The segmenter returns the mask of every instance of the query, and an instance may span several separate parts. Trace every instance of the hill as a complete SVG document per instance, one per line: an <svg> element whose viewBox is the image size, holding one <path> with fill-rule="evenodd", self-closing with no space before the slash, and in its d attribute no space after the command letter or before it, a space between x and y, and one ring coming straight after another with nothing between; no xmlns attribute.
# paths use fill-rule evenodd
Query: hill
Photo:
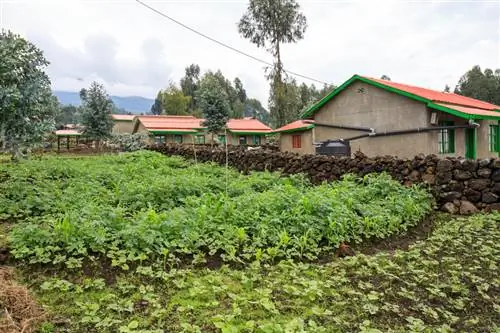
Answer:
<svg viewBox="0 0 500 333"><path fill-rule="evenodd" d="M110 96L117 108L126 110L130 112L139 114L148 112L155 100L139 96ZM54 95L58 98L59 102L64 105L72 105L79 106L81 102L78 92L54 91Z"/></svg>

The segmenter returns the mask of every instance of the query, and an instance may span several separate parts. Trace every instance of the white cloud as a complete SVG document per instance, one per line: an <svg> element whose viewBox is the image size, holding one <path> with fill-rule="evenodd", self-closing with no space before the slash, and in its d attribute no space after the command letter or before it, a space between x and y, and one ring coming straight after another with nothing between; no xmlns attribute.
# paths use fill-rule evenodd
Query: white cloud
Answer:
<svg viewBox="0 0 500 333"><path fill-rule="evenodd" d="M303 41L282 48L285 68L338 85L355 73L373 76L389 75L393 80L442 90L445 84L454 85L465 71L477 64L483 67L500 68L500 3L473 1L467 3L390 1L299 1L310 25ZM104 83L110 93L120 95L141 95L151 97L171 80L179 80L189 63L198 63L203 70L220 69L229 78L240 77L245 85L248 95L257 97L266 103L268 87L262 65L210 42L142 7L132 0L113 1L77 0L0 0L3 4L1 26L22 34L42 48L51 62L49 73L56 89L78 90L94 79ZM149 4L188 25L246 52L267 60L272 60L265 50L257 48L239 36L236 25L246 6L247 1L196 1L144 0Z"/></svg>

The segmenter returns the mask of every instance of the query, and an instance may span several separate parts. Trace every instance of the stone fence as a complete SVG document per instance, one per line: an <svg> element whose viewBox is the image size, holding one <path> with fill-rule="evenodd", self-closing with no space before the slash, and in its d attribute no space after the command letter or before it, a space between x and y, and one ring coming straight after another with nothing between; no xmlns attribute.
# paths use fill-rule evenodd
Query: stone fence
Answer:
<svg viewBox="0 0 500 333"><path fill-rule="evenodd" d="M353 173L361 176L375 172L387 172L395 179L406 185L419 184L426 184L436 199L439 209L452 213L470 214L482 210L500 210L500 159L492 159L470 160L455 158L439 158L435 155L420 155L408 160L399 159L391 156L368 157L360 153L356 153L354 157L335 157L319 155L301 155L279 152L272 149L263 149L247 150L240 148L232 147L227 154L228 165L246 173L250 171L278 171L285 175L300 173L308 175L313 183L336 180L346 173ZM226 150L208 146L162 145L148 148L169 155L176 155L191 159L195 158L200 162L212 161L225 166L226 160Z"/></svg>

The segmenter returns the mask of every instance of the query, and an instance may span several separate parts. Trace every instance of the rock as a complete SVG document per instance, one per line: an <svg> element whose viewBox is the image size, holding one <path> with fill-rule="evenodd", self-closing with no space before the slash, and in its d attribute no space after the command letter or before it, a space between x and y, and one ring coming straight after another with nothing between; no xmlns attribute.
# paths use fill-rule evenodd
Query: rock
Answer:
<svg viewBox="0 0 500 333"><path fill-rule="evenodd" d="M460 205L460 201L458 200L454 200L453 203L456 207L459 207Z"/></svg>
<svg viewBox="0 0 500 333"><path fill-rule="evenodd" d="M428 174L434 174L435 172L435 168L432 166L430 166L426 168L425 173Z"/></svg>
<svg viewBox="0 0 500 333"><path fill-rule="evenodd" d="M499 211L500 211L500 203L493 203L489 205L488 205L485 210L486 212Z"/></svg>
<svg viewBox="0 0 500 333"><path fill-rule="evenodd" d="M451 170L450 172L446 172L438 173L436 176L436 184L445 184L451 181L452 179L452 175Z"/></svg>
<svg viewBox="0 0 500 333"><path fill-rule="evenodd" d="M494 159L492 165L493 168L499 168L500 170L500 159Z"/></svg>
<svg viewBox="0 0 500 333"><path fill-rule="evenodd" d="M419 180L420 176L420 173L418 171L414 170L412 171L411 172L408 177L410 181L414 182Z"/></svg>
<svg viewBox="0 0 500 333"><path fill-rule="evenodd" d="M463 182L459 182L454 180L451 180L448 184L449 191L452 191L461 192L464 190L464 186Z"/></svg>
<svg viewBox="0 0 500 333"><path fill-rule="evenodd" d="M422 181L427 184L434 185L435 183L435 176L433 174L429 174L425 173L427 174L422 175Z"/></svg>
<svg viewBox="0 0 500 333"><path fill-rule="evenodd" d="M499 196L491 192L484 192L482 195L482 202L487 203L493 203L497 202Z"/></svg>
<svg viewBox="0 0 500 333"><path fill-rule="evenodd" d="M437 171L440 173L444 172L448 172L452 170L453 164L451 160L446 159L442 159L438 161L437 166Z"/></svg>
<svg viewBox="0 0 500 333"><path fill-rule="evenodd" d="M478 165L476 161L474 160L464 159L466 160L461 160L461 166L462 170L473 172L477 170Z"/></svg>
<svg viewBox="0 0 500 333"><path fill-rule="evenodd" d="M456 214L458 211L458 207L454 204L450 202L446 202L441 208L441 212L442 211L452 214Z"/></svg>
<svg viewBox="0 0 500 333"><path fill-rule="evenodd" d="M477 172L478 176L482 178L489 178L492 172L492 170L488 168L479 168Z"/></svg>
<svg viewBox="0 0 500 333"><path fill-rule="evenodd" d="M475 190L468 188L470 189L467 189L463 192L465 197L470 201L472 202L476 202L480 201L481 197L481 192Z"/></svg>
<svg viewBox="0 0 500 333"><path fill-rule="evenodd" d="M441 199L446 202L452 202L452 201L460 199L462 196L463 195L459 192L444 192L446 193L441 193L440 196Z"/></svg>
<svg viewBox="0 0 500 333"><path fill-rule="evenodd" d="M463 200L463 201L460 202L460 206L459 211L461 215L467 215L474 214L480 211L475 207L471 202Z"/></svg>
<svg viewBox="0 0 500 333"><path fill-rule="evenodd" d="M478 161L478 163L479 167L483 168L488 166L491 162L491 159L489 158L485 158Z"/></svg>
<svg viewBox="0 0 500 333"><path fill-rule="evenodd" d="M473 179L468 182L469 189L470 188L477 191L482 191L490 186L491 182L489 179Z"/></svg>
<svg viewBox="0 0 500 333"><path fill-rule="evenodd" d="M500 194L500 183L493 183L493 186L491 188L491 192L498 194Z"/></svg>
<svg viewBox="0 0 500 333"><path fill-rule="evenodd" d="M472 174L470 171L464 170L454 170L454 178L457 180L467 180L471 178L472 178Z"/></svg>
<svg viewBox="0 0 500 333"><path fill-rule="evenodd" d="M500 169L496 169L492 172L491 177L491 179L496 182L499 181L500 181Z"/></svg>

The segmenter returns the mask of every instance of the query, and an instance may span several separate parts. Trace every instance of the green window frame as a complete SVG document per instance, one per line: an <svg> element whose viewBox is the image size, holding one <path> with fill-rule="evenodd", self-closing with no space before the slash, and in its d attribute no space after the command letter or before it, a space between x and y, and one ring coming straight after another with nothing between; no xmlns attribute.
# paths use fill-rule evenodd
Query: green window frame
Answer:
<svg viewBox="0 0 500 333"><path fill-rule="evenodd" d="M441 129L438 134L438 152L441 154L455 153L455 129ZM443 121L439 122L439 126L453 126L455 122L451 121Z"/></svg>
<svg viewBox="0 0 500 333"><path fill-rule="evenodd" d="M226 143L226 135L218 135L218 139L217 137L218 142L220 142L220 143L225 145Z"/></svg>
<svg viewBox="0 0 500 333"><path fill-rule="evenodd" d="M498 125L489 125L488 139L489 141L489 151L492 152L498 152L500 151L499 142L499 136L500 126Z"/></svg>
<svg viewBox="0 0 500 333"><path fill-rule="evenodd" d="M155 136L155 143L160 144L162 144L166 142L165 138L166 140L165 136Z"/></svg>
<svg viewBox="0 0 500 333"><path fill-rule="evenodd" d="M183 142L183 136L178 134L175 134L174 137L174 142L177 143L182 144Z"/></svg>
<svg viewBox="0 0 500 333"><path fill-rule="evenodd" d="M247 145L247 137L245 136L239 136L239 144L242 145Z"/></svg>
<svg viewBox="0 0 500 333"><path fill-rule="evenodd" d="M261 136L255 135L253 137L253 144L256 145L260 145L261 143Z"/></svg>
<svg viewBox="0 0 500 333"><path fill-rule="evenodd" d="M195 138L195 143L198 144L205 144L205 135L196 135Z"/></svg>

